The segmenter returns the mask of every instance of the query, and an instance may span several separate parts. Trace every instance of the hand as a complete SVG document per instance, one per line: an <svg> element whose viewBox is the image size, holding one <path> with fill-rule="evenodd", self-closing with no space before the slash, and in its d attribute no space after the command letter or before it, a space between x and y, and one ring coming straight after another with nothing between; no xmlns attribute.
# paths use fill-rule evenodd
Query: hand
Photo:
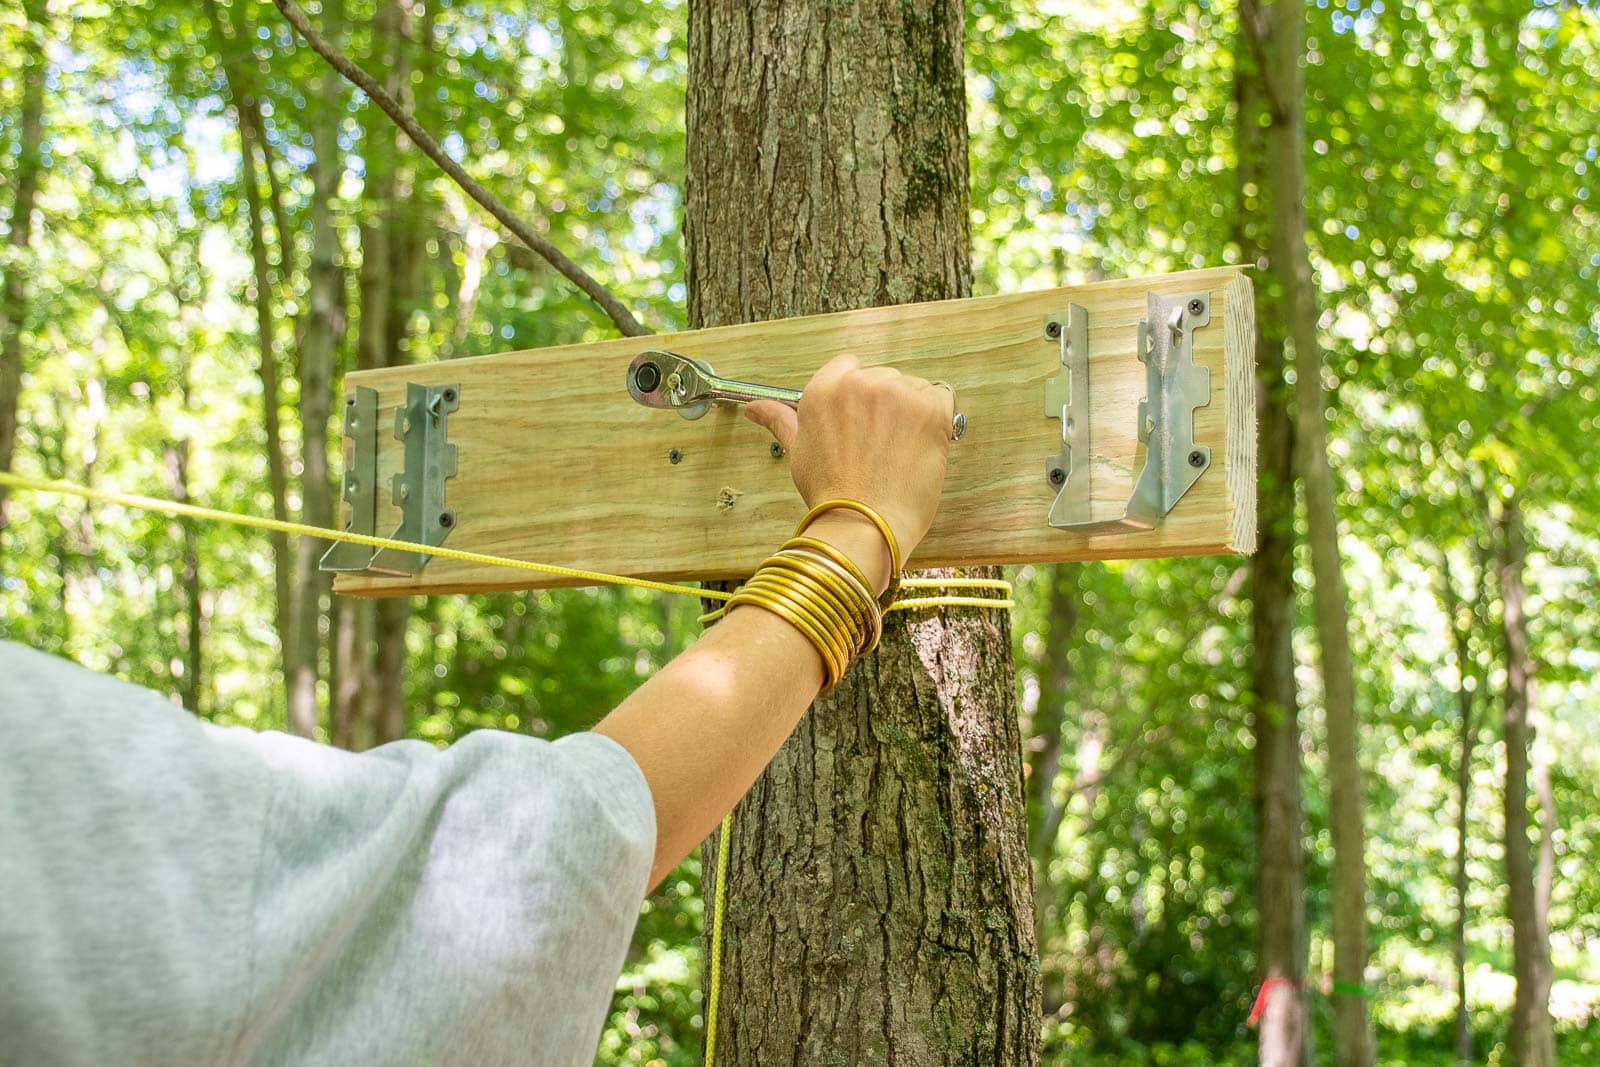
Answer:
<svg viewBox="0 0 1600 1067"><path fill-rule="evenodd" d="M953 391L887 367L863 368L855 356L840 355L821 368L805 388L797 410L771 399L752 402L744 408L748 418L769 430L790 455L792 479L808 506L830 499L845 498L861 501L878 511L894 531L903 559L908 559L932 525L944 481L954 414ZM861 515L842 511L821 516L816 523L853 523L876 531Z"/></svg>

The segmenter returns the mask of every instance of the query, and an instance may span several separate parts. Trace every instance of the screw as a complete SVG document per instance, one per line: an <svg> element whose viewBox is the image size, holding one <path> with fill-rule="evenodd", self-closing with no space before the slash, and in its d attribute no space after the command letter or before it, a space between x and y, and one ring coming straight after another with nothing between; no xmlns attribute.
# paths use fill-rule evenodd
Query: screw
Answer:
<svg viewBox="0 0 1600 1067"><path fill-rule="evenodd" d="M1206 461L1204 453L1199 450L1193 450L1188 455L1188 462L1190 466L1198 468L1204 466Z"/></svg>
<svg viewBox="0 0 1600 1067"><path fill-rule="evenodd" d="M678 464L683 457L682 451L676 447L669 450L668 457L670 463L674 464Z"/></svg>
<svg viewBox="0 0 1600 1067"><path fill-rule="evenodd" d="M441 527L448 528L452 527L454 523L454 518L452 514L448 512L442 512L438 518L438 522Z"/></svg>
<svg viewBox="0 0 1600 1067"><path fill-rule="evenodd" d="M1198 316L1203 313L1205 307L1202 300L1197 298L1189 301L1187 308L1190 314Z"/></svg>
<svg viewBox="0 0 1600 1067"><path fill-rule="evenodd" d="M1049 480L1052 485L1057 486L1061 486L1066 480L1066 474L1065 470L1059 467L1052 467L1049 472Z"/></svg>
<svg viewBox="0 0 1600 1067"><path fill-rule="evenodd" d="M1060 322L1056 321L1050 321L1046 323L1045 331L1047 338L1056 339L1060 337L1062 332L1062 326Z"/></svg>
<svg viewBox="0 0 1600 1067"><path fill-rule="evenodd" d="M643 363L635 370L634 377L635 386L641 393L651 393L659 386L661 378L659 367L653 363Z"/></svg>
<svg viewBox="0 0 1600 1067"><path fill-rule="evenodd" d="M780 443L773 441L770 446L770 454L774 459L781 458L784 453L784 449Z"/></svg>
<svg viewBox="0 0 1600 1067"><path fill-rule="evenodd" d="M456 399L456 392L453 388L448 388L442 393L443 399L447 402L454 402Z"/></svg>
<svg viewBox="0 0 1600 1067"><path fill-rule="evenodd" d="M346 406L353 407L356 403L356 398L353 394L345 398L345 402Z"/></svg>

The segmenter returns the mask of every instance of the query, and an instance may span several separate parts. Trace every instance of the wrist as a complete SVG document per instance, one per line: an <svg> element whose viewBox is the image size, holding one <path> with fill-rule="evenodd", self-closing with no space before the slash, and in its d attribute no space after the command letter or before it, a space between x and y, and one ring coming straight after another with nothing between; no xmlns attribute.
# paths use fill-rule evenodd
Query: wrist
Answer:
<svg viewBox="0 0 1600 1067"><path fill-rule="evenodd" d="M842 552L858 566L869 582L874 596L880 595L888 587L891 576L891 559L888 546L882 534L871 521L859 513L845 509L837 509L821 515L808 526L806 534L825 542Z"/></svg>

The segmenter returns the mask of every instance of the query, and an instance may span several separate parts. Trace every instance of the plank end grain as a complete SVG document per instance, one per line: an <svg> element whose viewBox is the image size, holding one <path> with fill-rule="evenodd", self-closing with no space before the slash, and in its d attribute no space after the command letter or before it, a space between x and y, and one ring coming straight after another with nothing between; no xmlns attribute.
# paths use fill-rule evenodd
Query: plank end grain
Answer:
<svg viewBox="0 0 1600 1067"><path fill-rule="evenodd" d="M1257 440L1255 390L1255 349L1256 331L1253 286L1249 276L1240 273L1226 287L1226 323L1224 341L1224 362L1228 467L1227 472L1227 493L1231 534L1230 550L1245 555L1253 554L1256 547Z"/></svg>

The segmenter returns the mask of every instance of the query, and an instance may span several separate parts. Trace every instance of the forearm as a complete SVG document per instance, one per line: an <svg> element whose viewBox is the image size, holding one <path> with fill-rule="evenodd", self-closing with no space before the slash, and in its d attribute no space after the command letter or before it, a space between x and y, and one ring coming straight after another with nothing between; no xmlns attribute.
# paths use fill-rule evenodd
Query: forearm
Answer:
<svg viewBox="0 0 1600 1067"><path fill-rule="evenodd" d="M748 605L737 607L619 705L594 729L622 744L637 761L650 787L656 811L657 841L650 883L652 887L697 845L746 792L780 748L822 686L825 677L821 657L802 632L768 611ZM886 584L888 567L881 539L873 528L847 516L823 516L811 529L858 561L879 590Z"/></svg>

